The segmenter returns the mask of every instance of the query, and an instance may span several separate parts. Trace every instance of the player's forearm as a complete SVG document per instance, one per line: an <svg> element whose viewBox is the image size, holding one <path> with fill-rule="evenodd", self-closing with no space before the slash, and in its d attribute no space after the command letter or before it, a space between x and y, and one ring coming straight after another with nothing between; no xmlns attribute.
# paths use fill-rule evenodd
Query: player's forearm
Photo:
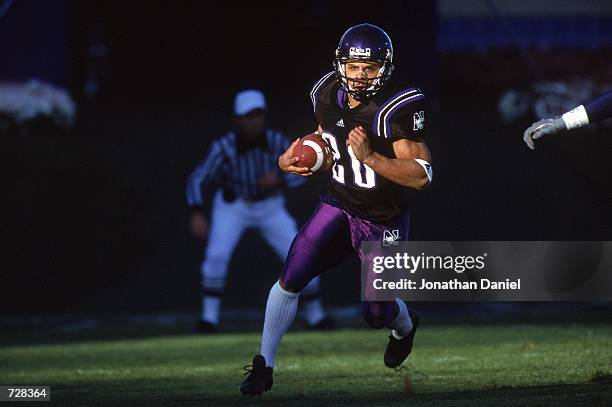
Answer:
<svg viewBox="0 0 612 407"><path fill-rule="evenodd" d="M413 159L392 159L384 156L376 152L372 152L363 162L378 174L400 185L419 190L424 189L430 182L429 177L423 166Z"/></svg>

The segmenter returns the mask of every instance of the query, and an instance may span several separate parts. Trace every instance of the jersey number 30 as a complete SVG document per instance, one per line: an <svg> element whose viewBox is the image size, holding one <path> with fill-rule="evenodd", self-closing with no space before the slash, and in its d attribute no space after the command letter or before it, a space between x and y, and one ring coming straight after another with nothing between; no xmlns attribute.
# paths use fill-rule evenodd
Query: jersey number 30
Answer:
<svg viewBox="0 0 612 407"><path fill-rule="evenodd" d="M350 145L346 147L350 158L354 184L360 187L369 189L374 187L376 184L376 179L374 171L368 166L360 162L356 157ZM322 136L329 144L333 152L334 159L336 162L332 169L332 175L335 180L341 184L345 184L345 169L343 165L338 164L341 157L336 138L331 133L323 132Z"/></svg>

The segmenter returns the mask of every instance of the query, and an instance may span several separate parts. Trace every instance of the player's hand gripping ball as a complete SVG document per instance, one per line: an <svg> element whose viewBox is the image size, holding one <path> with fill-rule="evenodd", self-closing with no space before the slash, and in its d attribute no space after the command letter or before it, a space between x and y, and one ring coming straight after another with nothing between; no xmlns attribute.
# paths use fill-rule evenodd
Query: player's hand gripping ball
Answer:
<svg viewBox="0 0 612 407"><path fill-rule="evenodd" d="M315 173L319 171L326 171L332 168L334 163L333 154L327 142L317 133L312 133L301 138L293 150L293 157L296 157L300 159L293 165L300 167L307 167L311 172Z"/></svg>

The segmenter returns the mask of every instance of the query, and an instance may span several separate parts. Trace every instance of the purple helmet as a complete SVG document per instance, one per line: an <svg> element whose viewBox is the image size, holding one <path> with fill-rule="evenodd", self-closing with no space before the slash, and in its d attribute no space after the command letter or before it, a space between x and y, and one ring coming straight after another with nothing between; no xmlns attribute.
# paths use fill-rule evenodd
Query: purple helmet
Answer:
<svg viewBox="0 0 612 407"><path fill-rule="evenodd" d="M393 56L393 46L390 38L384 30L372 24L364 23L349 28L341 37L334 61L335 70L337 79L343 87L345 91L358 100L362 100L372 96L378 92L384 85L391 75L393 68L392 60ZM375 61L379 62L382 66L377 77L372 79L371 85L365 89L361 90L356 90L351 87L345 72L345 65L347 61L356 61L354 60Z"/></svg>

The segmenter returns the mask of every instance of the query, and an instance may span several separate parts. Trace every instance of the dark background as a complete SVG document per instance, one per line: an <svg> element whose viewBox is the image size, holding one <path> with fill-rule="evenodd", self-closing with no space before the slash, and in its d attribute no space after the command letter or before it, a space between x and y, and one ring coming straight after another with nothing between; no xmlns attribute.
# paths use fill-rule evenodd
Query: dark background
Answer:
<svg viewBox="0 0 612 407"><path fill-rule="evenodd" d="M308 94L313 83L332 68L333 53L340 35L351 25L367 21L384 27L395 42L395 76L421 87L429 97L429 143L434 159L435 181L427 191L413 194L411 235L418 240L611 240L611 131L601 126L543 140L533 153L521 142L523 129L537 118L530 114L509 125L502 122L496 109L498 95L507 88L527 88L533 81L571 78L576 75L612 85L612 43L609 31L612 15L548 15L499 17L494 9L468 16L443 14L435 1L338 2L324 1L296 3L284 7L259 5L227 7L220 2L118 2L21 0L13 3L0 21L0 80L16 81L37 78L68 88L80 107L77 125L70 132L40 123L29 124L25 131L2 133L3 258L0 308L9 315L67 312L106 314L170 311L196 311L199 307L199 265L204 245L189 238L184 192L186 177L204 156L208 142L230 128L232 95L241 88L262 88L270 103L270 124L293 138L308 132L315 126ZM225 304L228 309L260 309L281 265L254 232L245 234L231 262ZM355 305L359 297L358 264L353 260L323 278L324 301L332 305ZM319 177L291 194L287 204L300 223L307 219L325 182ZM100 90L94 95L86 93L86 82L93 74ZM565 38L567 27L574 27L576 35Z"/></svg>

